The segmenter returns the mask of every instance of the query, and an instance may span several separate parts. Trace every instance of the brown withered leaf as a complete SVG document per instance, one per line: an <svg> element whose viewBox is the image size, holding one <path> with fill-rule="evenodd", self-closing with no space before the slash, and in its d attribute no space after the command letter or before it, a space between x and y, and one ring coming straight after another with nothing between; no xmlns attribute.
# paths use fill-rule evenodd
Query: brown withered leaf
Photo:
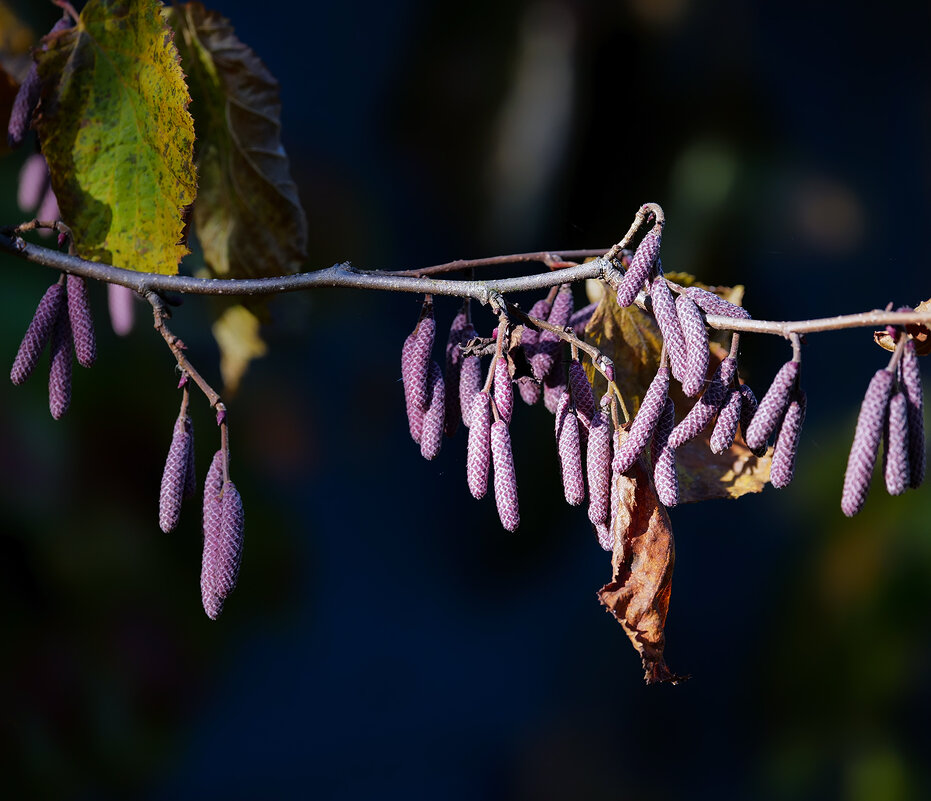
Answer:
<svg viewBox="0 0 931 801"><path fill-rule="evenodd" d="M905 326L907 332L912 338L915 344L916 354L921 355L928 355L931 351L931 331L927 326L918 323ZM884 329L874 332L874 340L876 344L888 351L895 351L895 342ZM915 311L922 313L931 312L931 298L915 307Z"/></svg>
<svg viewBox="0 0 931 801"><path fill-rule="evenodd" d="M670 599L675 550L671 525L665 508L658 502L651 478L642 461L638 461L628 474L619 477L620 505L615 524L615 546L612 561L613 579L598 591L599 600L618 621L642 658L645 683L678 683L688 678L671 673L664 660L665 637L664 630Z"/></svg>
<svg viewBox="0 0 931 801"><path fill-rule="evenodd" d="M619 307L613 292L605 292L586 328L585 340L596 347L613 360L617 384L630 414L634 415L638 409L646 390L656 373L662 346L662 338L653 317L635 306L623 308ZM590 360L585 360L587 375L594 386L596 399L606 392L606 383L600 374L596 374Z"/></svg>

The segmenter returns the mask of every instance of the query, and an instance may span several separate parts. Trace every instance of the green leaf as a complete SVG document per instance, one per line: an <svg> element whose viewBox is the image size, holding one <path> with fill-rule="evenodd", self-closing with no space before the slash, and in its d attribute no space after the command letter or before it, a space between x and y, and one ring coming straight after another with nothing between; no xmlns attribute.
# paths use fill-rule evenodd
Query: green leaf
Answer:
<svg viewBox="0 0 931 801"><path fill-rule="evenodd" d="M167 10L168 19L175 29L182 60L191 87L198 139L196 157L199 176L199 195L193 211L195 229L208 267L217 276L238 278L282 275L297 270L306 258L307 225L280 136L280 104L278 83L252 50L237 38L228 20L195 2Z"/></svg>
<svg viewBox="0 0 931 801"><path fill-rule="evenodd" d="M195 200L196 176L193 161L194 128L187 107L190 99L173 41L157 0L89 0L74 28L43 40L48 49L39 56L39 71L44 83L38 130L64 221L72 228L79 256L135 270L174 274L187 249L182 242L184 208Z"/></svg>

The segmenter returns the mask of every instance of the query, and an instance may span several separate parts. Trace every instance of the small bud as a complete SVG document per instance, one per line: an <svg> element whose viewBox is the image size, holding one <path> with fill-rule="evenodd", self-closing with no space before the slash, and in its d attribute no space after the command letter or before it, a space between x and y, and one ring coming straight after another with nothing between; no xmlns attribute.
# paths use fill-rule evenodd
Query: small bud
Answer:
<svg viewBox="0 0 931 801"><path fill-rule="evenodd" d="M807 400L805 392L799 389L794 392L780 426L773 454L770 473L770 480L773 488L784 488L791 482L794 475L797 451L801 429L805 417Z"/></svg>
<svg viewBox="0 0 931 801"><path fill-rule="evenodd" d="M665 407L670 380L670 369L660 367L645 394L641 406L633 420L622 445L615 453L613 469L618 473L625 473L636 461L651 438L657 423Z"/></svg>
<svg viewBox="0 0 931 801"><path fill-rule="evenodd" d="M709 362L709 347L707 330L701 312L695 303L685 295L680 295L676 300L676 307L686 346L686 359L685 372L681 383L683 391L688 397L694 397L700 392L704 384Z"/></svg>
<svg viewBox="0 0 931 801"><path fill-rule="evenodd" d="M428 404L422 416L422 433L420 442L422 456L430 461L437 456L441 449L444 432L444 417L446 404L444 379L440 367L436 361L431 360L428 369Z"/></svg>
<svg viewBox="0 0 931 801"><path fill-rule="evenodd" d="M750 319L751 316L747 310L726 300L715 293L693 286L686 289L686 294L707 314L735 318Z"/></svg>
<svg viewBox="0 0 931 801"><path fill-rule="evenodd" d="M687 350L683 332L680 324L675 301L663 275L659 274L653 281L651 285L651 296L653 313L661 332L669 359L672 374L680 383L686 375L687 357Z"/></svg>
<svg viewBox="0 0 931 801"><path fill-rule="evenodd" d="M617 288L617 301L620 307L624 308L632 304L648 278L659 253L662 233L662 229L657 226L644 236L634 254L631 264Z"/></svg>
<svg viewBox="0 0 931 801"><path fill-rule="evenodd" d="M491 424L490 395L485 392L478 392L474 398L470 416L471 422L468 439L467 450L467 482L470 492L477 499L481 499L487 492L487 480L490 457L490 432Z"/></svg>
<svg viewBox="0 0 931 801"><path fill-rule="evenodd" d="M91 312L87 293L87 289L84 279L80 276L69 274L67 278L67 290L68 310L75 352L78 363L85 368L91 367L96 359L96 343Z"/></svg>
<svg viewBox="0 0 931 801"><path fill-rule="evenodd" d="M35 367L41 354L50 338L63 306L65 288L63 284L56 282L45 293L40 301L17 353L11 372L12 384L20 385L27 379Z"/></svg>
<svg viewBox="0 0 931 801"><path fill-rule="evenodd" d="M72 356L72 336L68 315L62 307L59 311L52 335L51 346L51 357L49 379L49 401L50 411L54 419L60 419L70 406L71 396Z"/></svg>
<svg viewBox="0 0 931 801"><path fill-rule="evenodd" d="M566 501L571 505L576 506L581 504L585 497L585 484L581 458L581 447L578 420L571 407L571 398L568 390L564 390L556 411L556 433L557 449Z"/></svg>
<svg viewBox="0 0 931 801"><path fill-rule="evenodd" d="M859 414L854 438L848 459L841 502L842 511L846 516L851 517L859 512L865 501L871 479L880 442L890 394L894 378L893 374L884 368L876 372L867 389Z"/></svg>
<svg viewBox="0 0 931 801"><path fill-rule="evenodd" d="M510 425L514 402L513 388L508 369L506 357L502 357L495 360L493 387L495 404L499 415L506 425Z"/></svg>
<svg viewBox="0 0 931 801"><path fill-rule="evenodd" d="M520 521L517 491L517 484L509 431L508 427L502 420L492 423L490 430L490 439L493 464L493 479L496 503L501 523L506 530L512 532L518 528Z"/></svg>
<svg viewBox="0 0 931 801"><path fill-rule="evenodd" d="M910 479L909 451L908 403L905 393L900 390L891 397L884 427L884 441L883 468L885 484L889 494L895 496L902 494L908 488Z"/></svg>
<svg viewBox="0 0 931 801"><path fill-rule="evenodd" d="M765 447L767 441L781 420L790 401L791 394L796 384L799 372L799 362L793 360L784 364L777 373L771 385L760 402L750 424L744 430L744 438L748 447L753 450Z"/></svg>

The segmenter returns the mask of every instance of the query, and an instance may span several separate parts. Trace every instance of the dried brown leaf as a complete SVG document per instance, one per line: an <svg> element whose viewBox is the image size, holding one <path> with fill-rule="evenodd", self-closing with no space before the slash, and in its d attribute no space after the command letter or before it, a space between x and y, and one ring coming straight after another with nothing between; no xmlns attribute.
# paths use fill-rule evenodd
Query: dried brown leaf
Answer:
<svg viewBox="0 0 931 801"><path fill-rule="evenodd" d="M926 326L918 323L905 326L907 332L915 342L916 354L921 355L928 355L931 351L931 330ZM895 342L884 329L874 332L874 340L877 345L890 352L895 350ZM931 312L931 298L914 307L916 312L924 313Z"/></svg>
<svg viewBox="0 0 931 801"><path fill-rule="evenodd" d="M615 521L615 546L612 562L613 580L598 591L599 599L620 623L642 660L647 684L668 682L675 684L689 677L674 675L666 665L664 657L665 638L664 627L668 611L675 554L673 534L666 509L658 502L651 478L642 461L638 461L631 470L618 478L620 498L618 515Z"/></svg>

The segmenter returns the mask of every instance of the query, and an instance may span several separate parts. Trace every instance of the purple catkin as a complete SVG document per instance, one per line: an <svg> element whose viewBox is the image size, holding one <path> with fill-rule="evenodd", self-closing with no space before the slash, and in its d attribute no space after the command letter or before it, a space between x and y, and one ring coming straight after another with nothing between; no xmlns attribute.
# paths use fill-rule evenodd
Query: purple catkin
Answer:
<svg viewBox="0 0 931 801"><path fill-rule="evenodd" d="M741 395L740 424L740 428L746 445L746 433L758 407L758 402L751 388L745 384L740 384L738 388ZM756 457L762 457L767 451L765 440L762 445L755 449L747 447Z"/></svg>
<svg viewBox="0 0 931 801"><path fill-rule="evenodd" d="M780 425L772 458L770 473L770 482L774 488L784 488L791 482L794 474L799 439L806 412L807 398L804 390L798 389L794 393Z"/></svg>
<svg viewBox="0 0 931 801"><path fill-rule="evenodd" d="M178 416L174 426L172 438L161 481L159 504L159 524L162 531L167 533L173 530L178 523L187 480L190 433L186 424L187 416Z"/></svg>
<svg viewBox="0 0 931 801"><path fill-rule="evenodd" d="M203 503L203 533L204 537L201 576L202 603L208 616L215 621L222 610L223 603L216 593L216 585L217 565L220 547L222 511L220 497L223 485L223 452L219 449L214 455L205 479Z"/></svg>
<svg viewBox="0 0 931 801"><path fill-rule="evenodd" d="M751 316L747 310L726 300L715 293L693 286L686 289L686 294L707 314L735 318L750 319Z"/></svg>
<svg viewBox="0 0 931 801"><path fill-rule="evenodd" d="M227 481L223 484L220 501L220 532L217 555L215 579L215 593L221 599L225 599L235 588L240 570L242 554L244 529L244 518L242 502L240 494L232 481Z"/></svg>
<svg viewBox="0 0 931 801"><path fill-rule="evenodd" d="M460 311L453 320L447 340L445 352L445 374L444 378L445 398L444 433L449 437L454 436L461 419L459 388L460 374L463 356L460 344L467 341L466 335L472 327L464 311ZM468 338L472 338L475 333L471 333Z"/></svg>
<svg viewBox="0 0 931 801"><path fill-rule="evenodd" d="M661 332L669 359L672 374L680 383L686 374L687 356L687 348L678 315L675 301L663 275L661 274L655 277L651 285L651 293L653 313Z"/></svg>
<svg viewBox="0 0 931 801"><path fill-rule="evenodd" d="M559 358L561 341L557 335L544 329L539 335L536 347L536 351L531 358L530 362L534 375L538 380L542 380L554 369ZM573 298L571 284L562 284L559 289L553 302L547 321L551 325L558 328L564 328L568 323L573 311Z"/></svg>
<svg viewBox="0 0 931 801"><path fill-rule="evenodd" d="M885 484L889 494L895 496L902 494L908 487L910 479L909 451L908 403L905 393L900 390L891 397L884 427L884 437L883 468Z"/></svg>
<svg viewBox="0 0 931 801"><path fill-rule="evenodd" d="M790 400L791 394L796 384L799 372L799 362L793 360L784 364L777 373L771 385L760 402L749 425L744 428L744 438L748 447L754 451L765 447L767 441L781 420Z"/></svg>
<svg viewBox="0 0 931 801"><path fill-rule="evenodd" d="M595 413L595 403L593 391L583 367L577 359L572 359L569 364L568 371L568 381L574 406L581 422L588 428Z"/></svg>
<svg viewBox="0 0 931 801"><path fill-rule="evenodd" d="M514 403L513 387L508 369L506 357L502 357L495 360L495 365L493 383L493 395L496 407L499 415L506 425L510 425Z"/></svg>
<svg viewBox="0 0 931 801"><path fill-rule="evenodd" d="M610 491L610 512L606 531L597 530L599 538L599 543L604 550L612 551L614 547L616 523L620 504L619 479L621 474L614 470L612 460L611 486ZM616 454L621 446L621 433L619 429L615 429L612 438L612 451Z"/></svg>
<svg viewBox="0 0 931 801"><path fill-rule="evenodd" d="M423 422L423 413L429 401L427 378L435 333L435 323L432 304L425 302L420 321L412 334L408 336L402 347L401 368L410 433L415 442L420 442Z"/></svg>
<svg viewBox="0 0 931 801"><path fill-rule="evenodd" d="M926 468L925 441L923 415L923 395L918 360L913 339L905 342L900 364L902 386L908 402L909 456L910 488L918 488L924 480Z"/></svg>
<svg viewBox="0 0 931 801"><path fill-rule="evenodd" d="M693 397L699 393L704 385L709 361L709 348L708 335L703 317L697 305L687 295L679 295L676 300L676 307L686 346L686 363L681 383L683 392L689 397Z"/></svg>
<svg viewBox="0 0 931 801"><path fill-rule="evenodd" d="M472 495L478 500L486 494L490 454L490 434L491 422L490 395L486 392L480 392L474 398L470 414L471 424L469 431L467 447L467 484Z"/></svg>
<svg viewBox="0 0 931 801"><path fill-rule="evenodd" d="M85 368L91 367L96 360L96 343L91 312L85 282L82 277L70 274L67 277L67 290L68 310L75 352L78 363Z"/></svg>
<svg viewBox="0 0 931 801"><path fill-rule="evenodd" d="M11 148L18 147L23 141L31 123L32 117L39 100L41 89L41 82L39 78L37 64L33 62L26 77L20 86L15 97L8 124L8 143Z"/></svg>
<svg viewBox="0 0 931 801"><path fill-rule="evenodd" d="M192 498L197 492L194 444L193 425L191 418L186 415L184 418L185 428L187 432L186 445L185 483L183 493L183 498Z"/></svg>
<svg viewBox="0 0 931 801"><path fill-rule="evenodd" d="M703 394L694 404L687 414L674 428L668 440L673 448L678 448L701 433L721 409L727 399L729 389L736 371L736 360L729 356L720 362Z"/></svg>
<svg viewBox="0 0 931 801"><path fill-rule="evenodd" d="M662 231L661 227L656 226L644 236L635 252L630 265L619 284L617 288L617 301L620 307L626 307L632 304L648 278L660 250Z"/></svg>
<svg viewBox="0 0 931 801"><path fill-rule="evenodd" d="M49 170L44 156L39 153L34 153L26 159L20 171L17 196L17 203L21 211L28 213L34 211L39 205L49 186Z"/></svg>
<svg viewBox="0 0 931 801"><path fill-rule="evenodd" d="M459 398L463 424L468 428L471 424L471 413L475 397L482 391L483 382L482 369L480 357L473 355L463 357L459 379Z"/></svg>
<svg viewBox="0 0 931 801"><path fill-rule="evenodd" d="M526 326L523 329L521 337L521 345L524 349L525 355L529 362L537 349L540 333L537 329ZM550 313L552 304L544 298L535 302L529 312L529 316L533 317L540 320L547 320Z"/></svg>
<svg viewBox="0 0 931 801"><path fill-rule="evenodd" d="M113 331L119 336L127 336L133 328L135 314L134 293L132 289L113 284L107 284L108 310Z"/></svg>
<svg viewBox="0 0 931 801"><path fill-rule="evenodd" d="M571 407L571 395L566 389L559 402L556 413L556 425L555 429L558 455L565 498L570 505L579 506L585 499L585 485L581 457L581 447L578 420Z"/></svg>
<svg viewBox="0 0 931 801"><path fill-rule="evenodd" d="M665 367L660 367L647 390L621 447L615 451L613 470L618 473L625 473L637 460L652 436L658 420L665 407L670 381L670 370Z"/></svg>
<svg viewBox="0 0 931 801"><path fill-rule="evenodd" d="M548 411L555 414L559 404L560 399L566 390L567 386L566 370L561 348L556 353L552 368L543 380L542 390L544 405Z"/></svg>
<svg viewBox="0 0 931 801"><path fill-rule="evenodd" d="M70 406L71 394L72 361L71 342L72 338L68 316L62 308L58 315L51 338L51 355L49 379L49 401L50 411L54 419L60 419Z"/></svg>
<svg viewBox="0 0 931 801"><path fill-rule="evenodd" d="M841 502L842 511L846 516L851 517L859 512L865 501L868 491L883 430L889 398L894 379L893 373L885 369L879 369L873 377L868 387L860 409L855 434L847 464Z"/></svg>
<svg viewBox="0 0 931 801"><path fill-rule="evenodd" d="M590 423L586 459L586 471L588 483L589 500L588 517L595 526L607 524L609 520L610 509L611 453L611 443L612 427L600 409L593 416Z"/></svg>
<svg viewBox="0 0 931 801"><path fill-rule="evenodd" d="M581 337L587 327L587 325L599 303L595 302L588 305L574 312L569 319L567 326L572 328L577 335Z"/></svg>
<svg viewBox="0 0 931 801"><path fill-rule="evenodd" d="M740 420L743 403L741 392L737 389L731 389L724 404L719 411L710 439L710 448L713 453L720 454L727 450L733 445Z"/></svg>
<svg viewBox="0 0 931 801"><path fill-rule="evenodd" d="M60 211L56 196L53 190L49 186L44 196L39 208L36 213L36 218L44 222L57 222L60 218ZM40 230L39 234L45 236L50 236L51 232L47 230Z"/></svg>
<svg viewBox="0 0 931 801"><path fill-rule="evenodd" d="M431 359L428 370L428 387L429 401L422 418L421 447L421 453L424 458L431 460L437 456L441 449L444 432L444 417L446 405L446 394L444 381L441 368L436 361Z"/></svg>
<svg viewBox="0 0 931 801"><path fill-rule="evenodd" d="M534 405L539 401L542 394L542 385L530 376L525 376L518 379L517 384L520 395L523 401L528 405Z"/></svg>
<svg viewBox="0 0 931 801"><path fill-rule="evenodd" d="M675 448L669 443L670 435L674 428L675 407L671 398L667 398L665 406L655 429L651 448L654 476L654 483L659 501L669 508L677 505L679 501L679 487L676 466Z"/></svg>
<svg viewBox="0 0 931 801"><path fill-rule="evenodd" d="M22 385L32 372L55 327L56 322L62 309L66 289L63 284L57 282L48 288L39 303L15 358L10 377L13 384Z"/></svg>
<svg viewBox="0 0 931 801"><path fill-rule="evenodd" d="M493 465L493 480L496 504L501 523L507 531L513 532L518 528L520 521L517 491L517 484L509 430L507 424L500 420L492 424L490 430L490 440Z"/></svg>

